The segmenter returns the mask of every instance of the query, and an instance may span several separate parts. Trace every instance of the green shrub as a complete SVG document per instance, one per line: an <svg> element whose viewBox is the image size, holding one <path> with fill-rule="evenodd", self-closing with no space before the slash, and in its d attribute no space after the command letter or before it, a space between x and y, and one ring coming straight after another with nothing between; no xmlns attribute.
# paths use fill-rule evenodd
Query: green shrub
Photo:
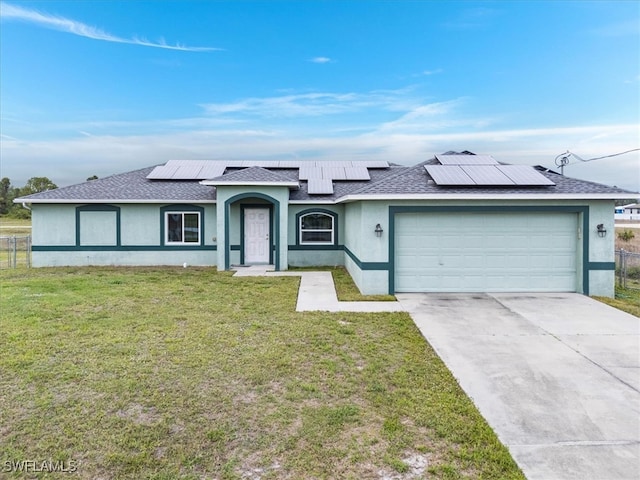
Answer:
<svg viewBox="0 0 640 480"><path fill-rule="evenodd" d="M618 233L618 238L623 241L628 242L634 238L635 238L635 233L631 230L625 230L623 231Z"/></svg>

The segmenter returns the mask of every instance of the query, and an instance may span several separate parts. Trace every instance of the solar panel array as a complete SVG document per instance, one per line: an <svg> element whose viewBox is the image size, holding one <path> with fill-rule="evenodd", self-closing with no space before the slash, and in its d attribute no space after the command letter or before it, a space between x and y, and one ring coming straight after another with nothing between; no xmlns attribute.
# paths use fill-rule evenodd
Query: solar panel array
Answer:
<svg viewBox="0 0 640 480"><path fill-rule="evenodd" d="M489 156L463 155L435 155L441 165L425 165L425 168L438 186L481 186L552 186L556 184L529 165L502 165Z"/></svg>
<svg viewBox="0 0 640 480"><path fill-rule="evenodd" d="M170 160L165 165L157 166L147 177L148 179L163 180L198 180L211 179L222 175L227 168L244 168L254 166L275 169L300 169L300 180L322 178L337 180L370 180L368 168L388 168L389 164L385 161L282 161L260 160L255 161L237 160L224 161L206 160Z"/></svg>
<svg viewBox="0 0 640 480"><path fill-rule="evenodd" d="M333 181L351 181L370 180L369 168L389 168L388 162L384 161L274 161L267 160L249 161L244 160L234 161L192 160L170 160L165 164L154 168L147 178L154 180L203 180L212 179L223 175L227 168L246 168L254 166L273 169L299 169L299 179L308 181L308 194L333 194Z"/></svg>

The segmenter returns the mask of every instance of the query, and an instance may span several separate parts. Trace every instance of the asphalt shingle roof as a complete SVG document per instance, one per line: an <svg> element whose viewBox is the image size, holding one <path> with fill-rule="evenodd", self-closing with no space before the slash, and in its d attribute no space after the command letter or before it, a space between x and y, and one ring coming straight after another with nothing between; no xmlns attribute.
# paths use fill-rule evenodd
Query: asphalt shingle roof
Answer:
<svg viewBox="0 0 640 480"><path fill-rule="evenodd" d="M203 185L196 181L185 181L149 180L145 177L156 167L149 167L143 169L110 176L78 184L38 193L24 197L19 200L59 200L63 201L77 200L78 202L87 201L103 200L112 202L138 200L145 201L156 200L164 202L169 201L208 201L215 200L215 191L212 187Z"/></svg>
<svg viewBox="0 0 640 480"><path fill-rule="evenodd" d="M267 183L274 182L286 182L297 181L297 178L293 179L284 174L281 174L279 170L271 171L265 168L257 166L250 167L241 169L224 174L222 176L216 177L207 181L224 182L263 182Z"/></svg>
<svg viewBox="0 0 640 480"><path fill-rule="evenodd" d="M290 190L290 201L304 201L333 202L347 196L369 195L388 196L412 194L421 195L467 195L471 198L478 195L494 194L492 195L529 194L547 196L571 194L595 195L606 194L634 194L622 189L567 177L546 169L539 169L540 173L554 182L556 186L520 187L458 187L438 186L423 167L439 163L435 158L410 167L392 164L389 168L369 170L371 180L349 181L333 181L333 194L309 195L307 181L299 181L299 170L295 168L284 168L272 169L262 167L228 168L223 176L215 178L216 182L298 182L299 189ZM96 201L115 202L152 201L163 202L193 202L216 201L216 188L193 180L152 180L145 178L155 167L141 169L35 194L17 199L17 201L42 201L53 203L57 200L67 202L77 201L78 203Z"/></svg>

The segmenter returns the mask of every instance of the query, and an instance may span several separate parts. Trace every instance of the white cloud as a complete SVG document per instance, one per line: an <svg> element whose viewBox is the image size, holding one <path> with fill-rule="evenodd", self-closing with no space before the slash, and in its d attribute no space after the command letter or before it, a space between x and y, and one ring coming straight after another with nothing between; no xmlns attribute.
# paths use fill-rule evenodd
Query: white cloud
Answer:
<svg viewBox="0 0 640 480"><path fill-rule="evenodd" d="M518 164L539 164L553 168L556 155L570 150L584 159L624 151L637 140L637 125L601 125L603 126L475 131L471 128L454 133L406 132L399 130L373 129L365 133L337 136L321 131L306 131L215 128L143 135L79 135L75 138L55 141L22 141L5 138L1 145L3 176L8 176L18 186L33 176L47 176L60 186L82 181L90 175L104 176L162 163L170 159L349 159L380 159L406 165L415 164L447 150L469 150L481 154L490 154L500 161ZM565 169L566 175L638 191L640 187L640 153L634 152L622 156L590 162L572 164Z"/></svg>
<svg viewBox="0 0 640 480"><path fill-rule="evenodd" d="M509 129L503 127L503 120L470 113L467 98L428 103L410 89L384 91L333 93L329 92L291 93L271 97L242 99L236 102L203 105L204 116L150 121L88 122L71 122L59 125L38 125L39 133L55 140L20 140L32 137L35 126L12 125L12 131L5 130L0 149L3 176L7 176L18 186L33 176L47 176L60 186L75 183L93 175L103 176L158 164L171 159L327 159L335 160L378 159L409 165L431 158L433 154L451 150L468 150L482 154L489 154L506 163L539 164L553 168L556 155L569 150L584 158L604 156L638 147L638 124L628 124ZM567 175L640 191L640 151L623 156L568 166Z"/></svg>
<svg viewBox="0 0 640 480"><path fill-rule="evenodd" d="M60 31L95 40L136 45L164 49L195 52L221 50L220 48L206 47L191 47L180 44L171 45L162 40L157 42L153 42L143 38L125 38L116 36L108 33L96 27L85 24L74 20L59 16L47 14L2 2L0 4L0 17L4 20L17 20L24 21L38 25L42 27Z"/></svg>
<svg viewBox="0 0 640 480"><path fill-rule="evenodd" d="M422 71L420 75L425 76L429 76L438 74L443 73L443 69L439 68L438 69L432 70L426 70Z"/></svg>
<svg viewBox="0 0 640 480"><path fill-rule="evenodd" d="M285 95L272 97L250 98L231 103L213 103L201 105L207 115L213 116L222 115L229 115L259 117L308 117L339 114L361 111L367 109L397 110L408 108L408 101L413 107L415 100L407 99L404 90L395 91L376 91L365 93L331 93L321 92Z"/></svg>
<svg viewBox="0 0 640 480"><path fill-rule="evenodd" d="M333 61L331 58L322 56L318 56L320 57L315 57L310 59L309 61L313 63L323 64L325 63L329 63Z"/></svg>

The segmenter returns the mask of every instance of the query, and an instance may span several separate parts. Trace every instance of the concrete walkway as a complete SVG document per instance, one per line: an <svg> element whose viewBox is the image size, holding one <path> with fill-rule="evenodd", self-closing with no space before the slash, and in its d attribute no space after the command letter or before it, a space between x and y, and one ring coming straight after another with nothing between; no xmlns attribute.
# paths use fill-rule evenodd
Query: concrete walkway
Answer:
<svg viewBox="0 0 640 480"><path fill-rule="evenodd" d="M303 271L284 271L276 272L274 265L254 265L245 267L233 267L236 272L233 276L300 276L301 280L298 294L296 311L320 311L339 312L343 311L358 312L388 312L405 311L398 301L354 302L346 302L338 300L331 272Z"/></svg>

